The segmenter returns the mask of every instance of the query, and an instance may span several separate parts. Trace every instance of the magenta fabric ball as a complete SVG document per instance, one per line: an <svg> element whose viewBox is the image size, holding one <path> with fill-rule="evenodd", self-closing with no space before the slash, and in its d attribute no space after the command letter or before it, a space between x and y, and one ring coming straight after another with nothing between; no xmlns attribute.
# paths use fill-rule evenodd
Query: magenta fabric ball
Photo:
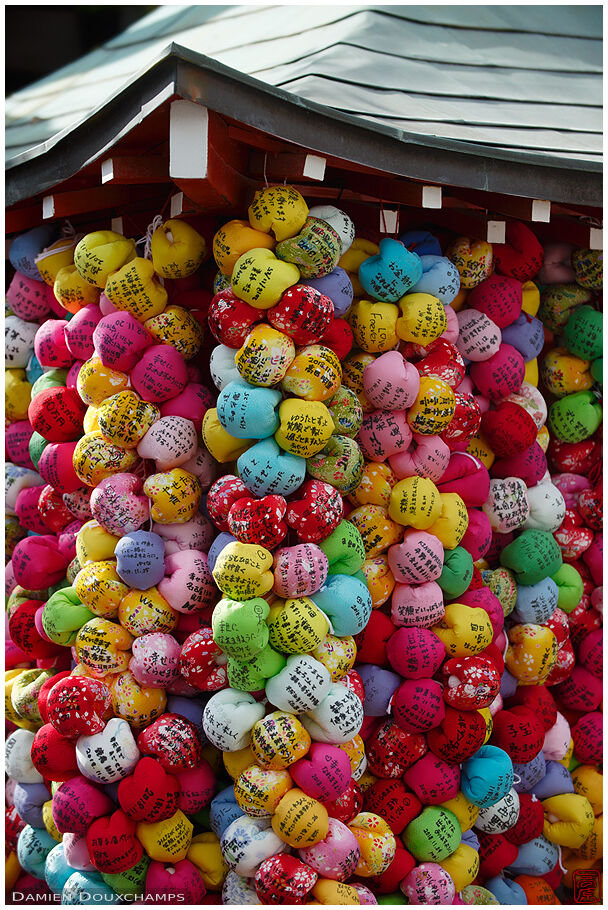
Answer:
<svg viewBox="0 0 608 910"><path fill-rule="evenodd" d="M196 905L201 903L207 892L199 871L195 865L186 858L167 866L164 862L152 861L149 866L146 874L145 893L145 902L150 903L167 903L172 904L176 899L176 894L185 904ZM167 896L171 894L171 900Z"/></svg>
<svg viewBox="0 0 608 910"><path fill-rule="evenodd" d="M472 363L470 370L471 378L481 393L492 401L497 401L519 390L524 380L525 372L525 363L523 357L519 351L511 345L502 342L497 353L487 360L481 363Z"/></svg>
<svg viewBox="0 0 608 910"><path fill-rule="evenodd" d="M510 477L517 477L525 481L527 487L534 487L541 481L547 470L547 458L538 442L535 443L523 452L513 457L495 461L491 469L491 477L503 479Z"/></svg>
<svg viewBox="0 0 608 910"><path fill-rule="evenodd" d="M45 482L51 485L58 493L72 493L82 487L82 482L78 477L73 466L73 454L77 445L76 441L71 442L50 443L45 447L38 464L38 472Z"/></svg>
<svg viewBox="0 0 608 910"><path fill-rule="evenodd" d="M60 833L70 833L84 836L95 819L112 813L115 809L114 803L100 787L82 776L75 776L63 782L56 792L52 801L52 813L55 824Z"/></svg>
<svg viewBox="0 0 608 910"><path fill-rule="evenodd" d="M428 752L404 773L403 780L416 795L424 805L438 805L457 796L460 780L460 769L458 765L448 763L436 756L432 752Z"/></svg>
<svg viewBox="0 0 608 910"><path fill-rule="evenodd" d="M214 402L209 390L202 383L189 382L181 393L161 405L161 417L172 415L182 417L192 421L196 428L200 432L203 418L207 410L213 406Z"/></svg>
<svg viewBox="0 0 608 910"><path fill-rule="evenodd" d="M467 530L460 542L460 546L469 552L474 562L484 557L487 553L490 547L492 538L492 531L489 518L486 513L478 509L467 509L468 519L468 523Z"/></svg>
<svg viewBox="0 0 608 910"><path fill-rule="evenodd" d="M445 715L445 703L443 699L443 688L441 684L431 679L416 679L414 680L405 680L393 696L392 705L392 711L395 721L400 728L410 733L425 733L432 729L440 724Z"/></svg>
<svg viewBox="0 0 608 910"><path fill-rule="evenodd" d="M522 283L514 278L494 273L470 291L467 297L467 306L475 309L485 314L501 329L505 328L515 321L521 313L522 305Z"/></svg>
<svg viewBox="0 0 608 910"><path fill-rule="evenodd" d="M9 424L5 429L5 448L7 460L18 466L34 470L34 466L31 460L29 452L29 443L33 430L29 420L20 420Z"/></svg>
<svg viewBox="0 0 608 910"><path fill-rule="evenodd" d="M56 584L62 580L70 560L61 553L57 539L52 535L41 535L33 537L29 537L18 542L12 556L12 565L17 583L28 590L41 590Z"/></svg>
<svg viewBox="0 0 608 910"><path fill-rule="evenodd" d="M187 370L185 362L177 350L169 345L154 345L145 351L131 373L131 381L134 388L143 400L158 403L164 402L179 395L187 385Z"/></svg>
<svg viewBox="0 0 608 910"><path fill-rule="evenodd" d="M93 331L93 341L95 352L105 366L119 371L130 372L139 361L144 351L153 344L154 339L144 327L130 312L116 310L113 306L110 312L103 301L110 302L102 295L100 301L100 313L104 314Z"/></svg>
<svg viewBox="0 0 608 910"><path fill-rule="evenodd" d="M387 657L392 668L404 678L412 680L432 677L439 668L446 656L445 647L438 637L429 629L414 627L402 627L392 634L387 643Z"/></svg>
<svg viewBox="0 0 608 910"><path fill-rule="evenodd" d="M323 802L333 801L343 794L348 788L351 778L351 770L350 761L344 751L336 746L323 743L313 743L307 755L289 766L289 772L298 787L305 793L313 798Z"/></svg>

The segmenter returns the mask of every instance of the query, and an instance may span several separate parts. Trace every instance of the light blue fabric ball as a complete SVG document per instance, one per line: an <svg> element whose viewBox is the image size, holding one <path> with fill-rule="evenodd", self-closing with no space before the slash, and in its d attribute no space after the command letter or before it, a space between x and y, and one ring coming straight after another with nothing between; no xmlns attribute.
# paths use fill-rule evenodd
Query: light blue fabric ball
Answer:
<svg viewBox="0 0 608 910"><path fill-rule="evenodd" d="M237 471L240 478L248 489L258 497L274 494L286 497L295 492L304 482L306 470L306 460L300 457L283 451L273 438L268 438L260 441L243 453L237 461Z"/></svg>
<svg viewBox="0 0 608 910"><path fill-rule="evenodd" d="M422 264L418 255L409 251L401 242L390 238L384 238L379 245L379 253L368 258L360 265L358 278L363 288L372 298L382 301L395 303L415 286L422 276Z"/></svg>
<svg viewBox="0 0 608 910"><path fill-rule="evenodd" d="M282 399L281 391L269 388L258 388L240 379L228 383L219 394L217 402L217 415L222 427L232 436L239 439L264 439L273 435L280 425L277 409Z"/></svg>
<svg viewBox="0 0 608 910"><path fill-rule="evenodd" d="M325 613L332 625L334 634L339 637L354 636L363 630L367 624L372 610L372 602L370 593L366 585L353 575L335 574L328 577L324 586L310 597L315 604Z"/></svg>
<svg viewBox="0 0 608 910"><path fill-rule="evenodd" d="M559 589L557 585L552 579L547 577L533 585L518 585L516 604L511 617L521 623L543 624L553 615L558 604Z"/></svg>
<svg viewBox="0 0 608 910"><path fill-rule="evenodd" d="M473 756L463 763L461 773L461 789L466 798L475 805L483 808L492 806L507 794L513 785L513 766L509 755L503 750L495 746L483 745Z"/></svg>

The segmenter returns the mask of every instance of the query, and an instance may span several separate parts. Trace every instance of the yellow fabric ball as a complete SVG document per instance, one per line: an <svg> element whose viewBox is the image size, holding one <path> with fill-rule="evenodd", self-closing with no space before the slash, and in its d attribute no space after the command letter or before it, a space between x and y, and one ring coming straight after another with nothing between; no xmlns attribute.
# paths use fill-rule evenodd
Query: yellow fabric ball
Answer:
<svg viewBox="0 0 608 910"><path fill-rule="evenodd" d="M178 219L170 219L156 229L151 237L151 251L153 267L155 272L165 278L172 279L186 278L195 273L206 258L207 252L205 239L190 225L186 222Z"/></svg>
<svg viewBox="0 0 608 910"><path fill-rule="evenodd" d="M270 186L257 191L248 210L249 225L255 230L273 234L278 242L295 236L302 228L308 216L308 207L302 195L290 185Z"/></svg>
<svg viewBox="0 0 608 910"><path fill-rule="evenodd" d="M129 312L138 320L142 322L163 312L167 304L168 297L167 292L156 278L154 266L151 261L137 256L108 278L104 292L107 298L120 310Z"/></svg>

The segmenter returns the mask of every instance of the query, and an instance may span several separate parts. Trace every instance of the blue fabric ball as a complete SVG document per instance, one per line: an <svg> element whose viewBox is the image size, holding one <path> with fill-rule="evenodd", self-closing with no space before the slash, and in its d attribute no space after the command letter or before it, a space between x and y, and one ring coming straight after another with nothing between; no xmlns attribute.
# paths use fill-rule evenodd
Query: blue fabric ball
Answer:
<svg viewBox="0 0 608 910"><path fill-rule="evenodd" d="M402 682L401 677L396 673L372 664L364 664L357 667L357 671L363 683L365 692L364 711L365 716L382 717L389 712L389 704L395 692Z"/></svg>
<svg viewBox="0 0 608 910"><path fill-rule="evenodd" d="M411 230L399 236L399 240L411 251L415 252L421 257L426 255L441 256L442 253L439 241L432 233L424 230Z"/></svg>
<svg viewBox="0 0 608 910"><path fill-rule="evenodd" d="M337 267L327 275L319 278L306 279L304 283L308 286L312 287L331 299L334 305L334 316L337 318L343 317L353 303L353 291L352 284L347 272L339 267Z"/></svg>
<svg viewBox="0 0 608 910"><path fill-rule="evenodd" d="M546 761L546 772L544 777L533 786L532 793L540 800L544 800L557 795L574 792L574 786L569 770L557 761Z"/></svg>
<svg viewBox="0 0 608 910"><path fill-rule="evenodd" d="M460 275L455 265L446 257L431 255L419 255L423 270L421 278L411 290L411 293L424 293L429 294L439 299L444 306L450 305L460 291Z"/></svg>
<svg viewBox="0 0 608 910"><path fill-rule="evenodd" d="M211 801L209 814L210 826L213 831L219 839L231 823L245 814L236 801L233 784L218 793Z"/></svg>
<svg viewBox="0 0 608 910"><path fill-rule="evenodd" d="M559 850L557 845L551 842L542 835L520 846L517 858L507 869L515 875L525 874L535 876L545 875L553 869L559 860Z"/></svg>
<svg viewBox="0 0 608 910"><path fill-rule="evenodd" d="M531 791L534 786L543 778L546 772L546 762L541 750L530 762L523 764L514 763L513 768L514 774L520 778L519 782L514 784L514 788L518 793Z"/></svg>
<svg viewBox="0 0 608 910"><path fill-rule="evenodd" d="M45 864L45 879L48 886L53 893L60 894L69 877L74 873L74 869L68 865L64 855L64 848L62 843L59 843L51 850L47 856Z"/></svg>
<svg viewBox="0 0 608 910"><path fill-rule="evenodd" d="M501 905L527 905L527 898L525 892L521 886L511 879L506 879L500 876L497 876L486 881L485 886L496 898Z"/></svg>
<svg viewBox="0 0 608 910"><path fill-rule="evenodd" d="M544 346L544 336L543 323L538 319L522 311L518 319L502 330L502 341L515 347L522 355L525 361L529 362L539 356Z"/></svg>
<svg viewBox="0 0 608 910"><path fill-rule="evenodd" d="M547 577L533 585L518 585L516 603L511 615L517 622L526 623L541 624L546 622L553 614L558 604L559 589L557 585L552 579Z"/></svg>
<svg viewBox="0 0 608 910"><path fill-rule="evenodd" d="M121 538L115 548L116 563L116 570L122 581L130 587L141 590L145 590L158 584L164 576L165 572L164 563L164 540L154 532L139 530L129 533Z"/></svg>

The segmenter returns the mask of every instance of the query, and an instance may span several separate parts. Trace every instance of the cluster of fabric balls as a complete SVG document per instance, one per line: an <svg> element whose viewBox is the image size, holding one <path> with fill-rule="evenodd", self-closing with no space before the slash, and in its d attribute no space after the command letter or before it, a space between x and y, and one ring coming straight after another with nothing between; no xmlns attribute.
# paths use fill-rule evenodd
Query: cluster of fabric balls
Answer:
<svg viewBox="0 0 608 910"><path fill-rule="evenodd" d="M9 893L60 894L64 904L133 900L219 904L553 904L576 870L598 869L602 858L601 404L602 254L561 244L543 248L527 225L509 222L505 245L415 230L376 242L357 236L350 216L332 205L312 207L291 186L258 190L244 219L213 228L176 219L153 224L145 249L111 230L56 238L57 229L38 228L13 240L6 326L7 466L7 880ZM219 271L206 291L208 250Z"/></svg>

